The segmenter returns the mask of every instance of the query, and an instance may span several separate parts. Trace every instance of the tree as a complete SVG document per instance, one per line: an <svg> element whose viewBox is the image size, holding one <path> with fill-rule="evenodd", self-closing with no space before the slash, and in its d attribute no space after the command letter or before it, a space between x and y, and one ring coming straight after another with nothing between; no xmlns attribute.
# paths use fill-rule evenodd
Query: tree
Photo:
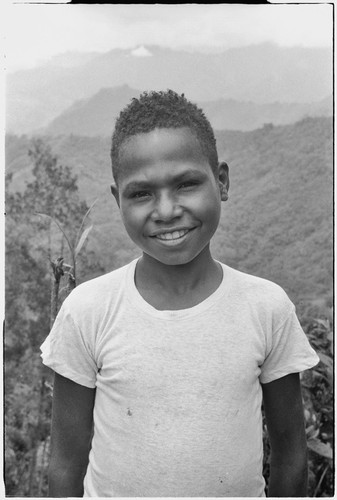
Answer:
<svg viewBox="0 0 337 500"><path fill-rule="evenodd" d="M49 428L51 408L51 372L42 365L39 354L39 347L48 333L50 325L50 286L54 279L52 264L61 257L67 261L71 256L71 251L65 243L64 234L51 226L53 219L67 231L68 238L74 245L82 223L84 214L88 213L88 205L79 198L77 179L67 166L60 165L58 158L52 152L50 146L41 139L34 139L31 143L28 153L32 166L32 181L27 184L23 192L10 192L11 176L6 177L8 193L6 201L7 216L6 227L6 322L5 345L5 425L6 432L5 481L7 495L22 496L40 496L46 493L46 459L49 448ZM42 219L36 214L40 212L49 216ZM81 248L85 242L85 238L81 239Z"/></svg>

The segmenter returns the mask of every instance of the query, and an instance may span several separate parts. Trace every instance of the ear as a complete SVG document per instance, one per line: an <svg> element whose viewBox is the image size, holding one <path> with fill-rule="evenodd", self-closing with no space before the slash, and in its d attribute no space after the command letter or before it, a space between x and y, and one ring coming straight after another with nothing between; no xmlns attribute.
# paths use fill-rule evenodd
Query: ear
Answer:
<svg viewBox="0 0 337 500"><path fill-rule="evenodd" d="M112 195L113 195L117 203L118 207L120 207L119 195L119 191L117 186L114 182L110 187Z"/></svg>
<svg viewBox="0 0 337 500"><path fill-rule="evenodd" d="M220 189L221 197L221 201L226 201L228 200L229 180L229 168L226 162L220 162L218 168L218 178Z"/></svg>

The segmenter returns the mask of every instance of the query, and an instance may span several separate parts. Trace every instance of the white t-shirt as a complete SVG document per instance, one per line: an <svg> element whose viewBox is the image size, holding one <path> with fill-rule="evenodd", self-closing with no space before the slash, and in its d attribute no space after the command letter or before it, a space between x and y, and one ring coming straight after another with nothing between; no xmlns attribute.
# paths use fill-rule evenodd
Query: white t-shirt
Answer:
<svg viewBox="0 0 337 500"><path fill-rule="evenodd" d="M96 389L94 413L94 434L84 486L84 497L256 497L264 495L261 399L261 385L291 373L311 368L319 361L297 320L294 307L283 290L274 283L242 273L223 265L223 280L218 289L201 303L188 309L159 311L147 303L138 292L134 280L136 262L78 286L64 302L50 334L41 348L44 363L58 373L82 385Z"/></svg>

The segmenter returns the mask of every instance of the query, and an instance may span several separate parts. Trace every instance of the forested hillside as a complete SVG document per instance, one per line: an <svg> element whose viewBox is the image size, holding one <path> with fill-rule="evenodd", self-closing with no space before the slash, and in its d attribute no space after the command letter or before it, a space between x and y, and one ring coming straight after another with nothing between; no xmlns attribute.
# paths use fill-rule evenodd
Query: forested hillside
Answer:
<svg viewBox="0 0 337 500"><path fill-rule="evenodd" d="M38 347L48 334L55 308L76 284L121 266L139 254L123 229L116 204L110 193L111 169L109 156L110 138L68 135L48 136L30 139L25 136L7 135L6 140L6 321L5 344L5 406L6 442L5 479L7 496L47 496L46 474L50 445L49 439L52 386L51 372L42 367ZM311 342L320 354L321 364L303 377L306 429L310 451L309 470L310 496L333 496L332 446L333 440L333 377L331 315L332 293L332 235L333 183L332 118L306 118L292 125L280 126L267 125L251 132L221 131L216 132L220 160L228 161L230 169L229 200L223 204L220 226L212 244L214 256L231 266L272 280L284 287L296 305L301 322ZM269 456L267 432L264 426L265 463L264 472L268 479Z"/></svg>
<svg viewBox="0 0 337 500"><path fill-rule="evenodd" d="M217 132L217 142L220 158L229 162L231 183L229 201L224 205L221 223L213 244L216 256L233 266L274 280L284 286L293 298L311 297L331 290L332 258L332 120L328 118L307 118L293 125L277 127L269 126L250 132ZM110 193L111 173L109 154L110 142L108 138L100 138L72 136L45 137L63 163L69 165L78 177L79 192L89 204L99 198L91 217L95 225L89 245L97 255L104 268L108 270L122 264L137 253L125 233L120 221L118 210ZM31 170L26 152L30 141L24 137L8 136L6 146L7 172L13 174L9 190L23 189Z"/></svg>
<svg viewBox="0 0 337 500"><path fill-rule="evenodd" d="M331 289L332 277L332 238L333 182L332 121L328 119L304 119L293 126L277 127L267 126L248 134L232 134L218 133L219 155L228 159L232 174L231 179L231 192L229 205L224 207L224 215L220 233L215 245L221 246L225 260L236 267L274 280L283 286L296 301L303 297L313 297Z"/></svg>

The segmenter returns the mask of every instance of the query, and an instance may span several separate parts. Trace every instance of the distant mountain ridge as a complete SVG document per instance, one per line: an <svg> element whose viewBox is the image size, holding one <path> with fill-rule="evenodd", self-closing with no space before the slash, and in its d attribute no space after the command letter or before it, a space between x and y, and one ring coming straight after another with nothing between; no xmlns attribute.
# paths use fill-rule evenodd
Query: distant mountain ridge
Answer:
<svg viewBox="0 0 337 500"><path fill-rule="evenodd" d="M171 88L179 92L184 92L190 99L200 102L207 102L226 99L263 104L276 102L285 103L304 103L317 102L332 94L332 55L330 49L320 48L282 48L269 43L259 45L228 49L220 53L207 54L174 50L152 46L146 47L147 57L140 57L141 52L121 49L116 49L103 54L73 54L59 56L36 68L17 72L8 75L6 85L7 92L6 105L6 127L8 132L19 133L28 133L45 126L67 109L76 100L89 98L104 88L117 87L126 84L133 88L142 90Z"/></svg>
<svg viewBox="0 0 337 500"><path fill-rule="evenodd" d="M62 135L73 134L83 136L111 136L114 126L114 121L123 107L134 97L139 96L140 92L125 85L111 89L103 88L95 95L86 99L76 101L66 110L57 117L46 127L36 132L42 132L48 135Z"/></svg>
<svg viewBox="0 0 337 500"><path fill-rule="evenodd" d="M231 99L220 99L216 101L198 103L202 108L214 128L218 130L240 130L244 131L253 130L262 126L266 123L271 123L279 125L295 122L306 116L332 116L332 96L317 103L284 103L258 104L250 102L241 102ZM115 120L123 107L134 97L139 96L140 91L125 85L120 87L102 89L91 97L76 102L51 122L48 126L36 131L50 135L62 135L73 134L83 136L111 136Z"/></svg>

